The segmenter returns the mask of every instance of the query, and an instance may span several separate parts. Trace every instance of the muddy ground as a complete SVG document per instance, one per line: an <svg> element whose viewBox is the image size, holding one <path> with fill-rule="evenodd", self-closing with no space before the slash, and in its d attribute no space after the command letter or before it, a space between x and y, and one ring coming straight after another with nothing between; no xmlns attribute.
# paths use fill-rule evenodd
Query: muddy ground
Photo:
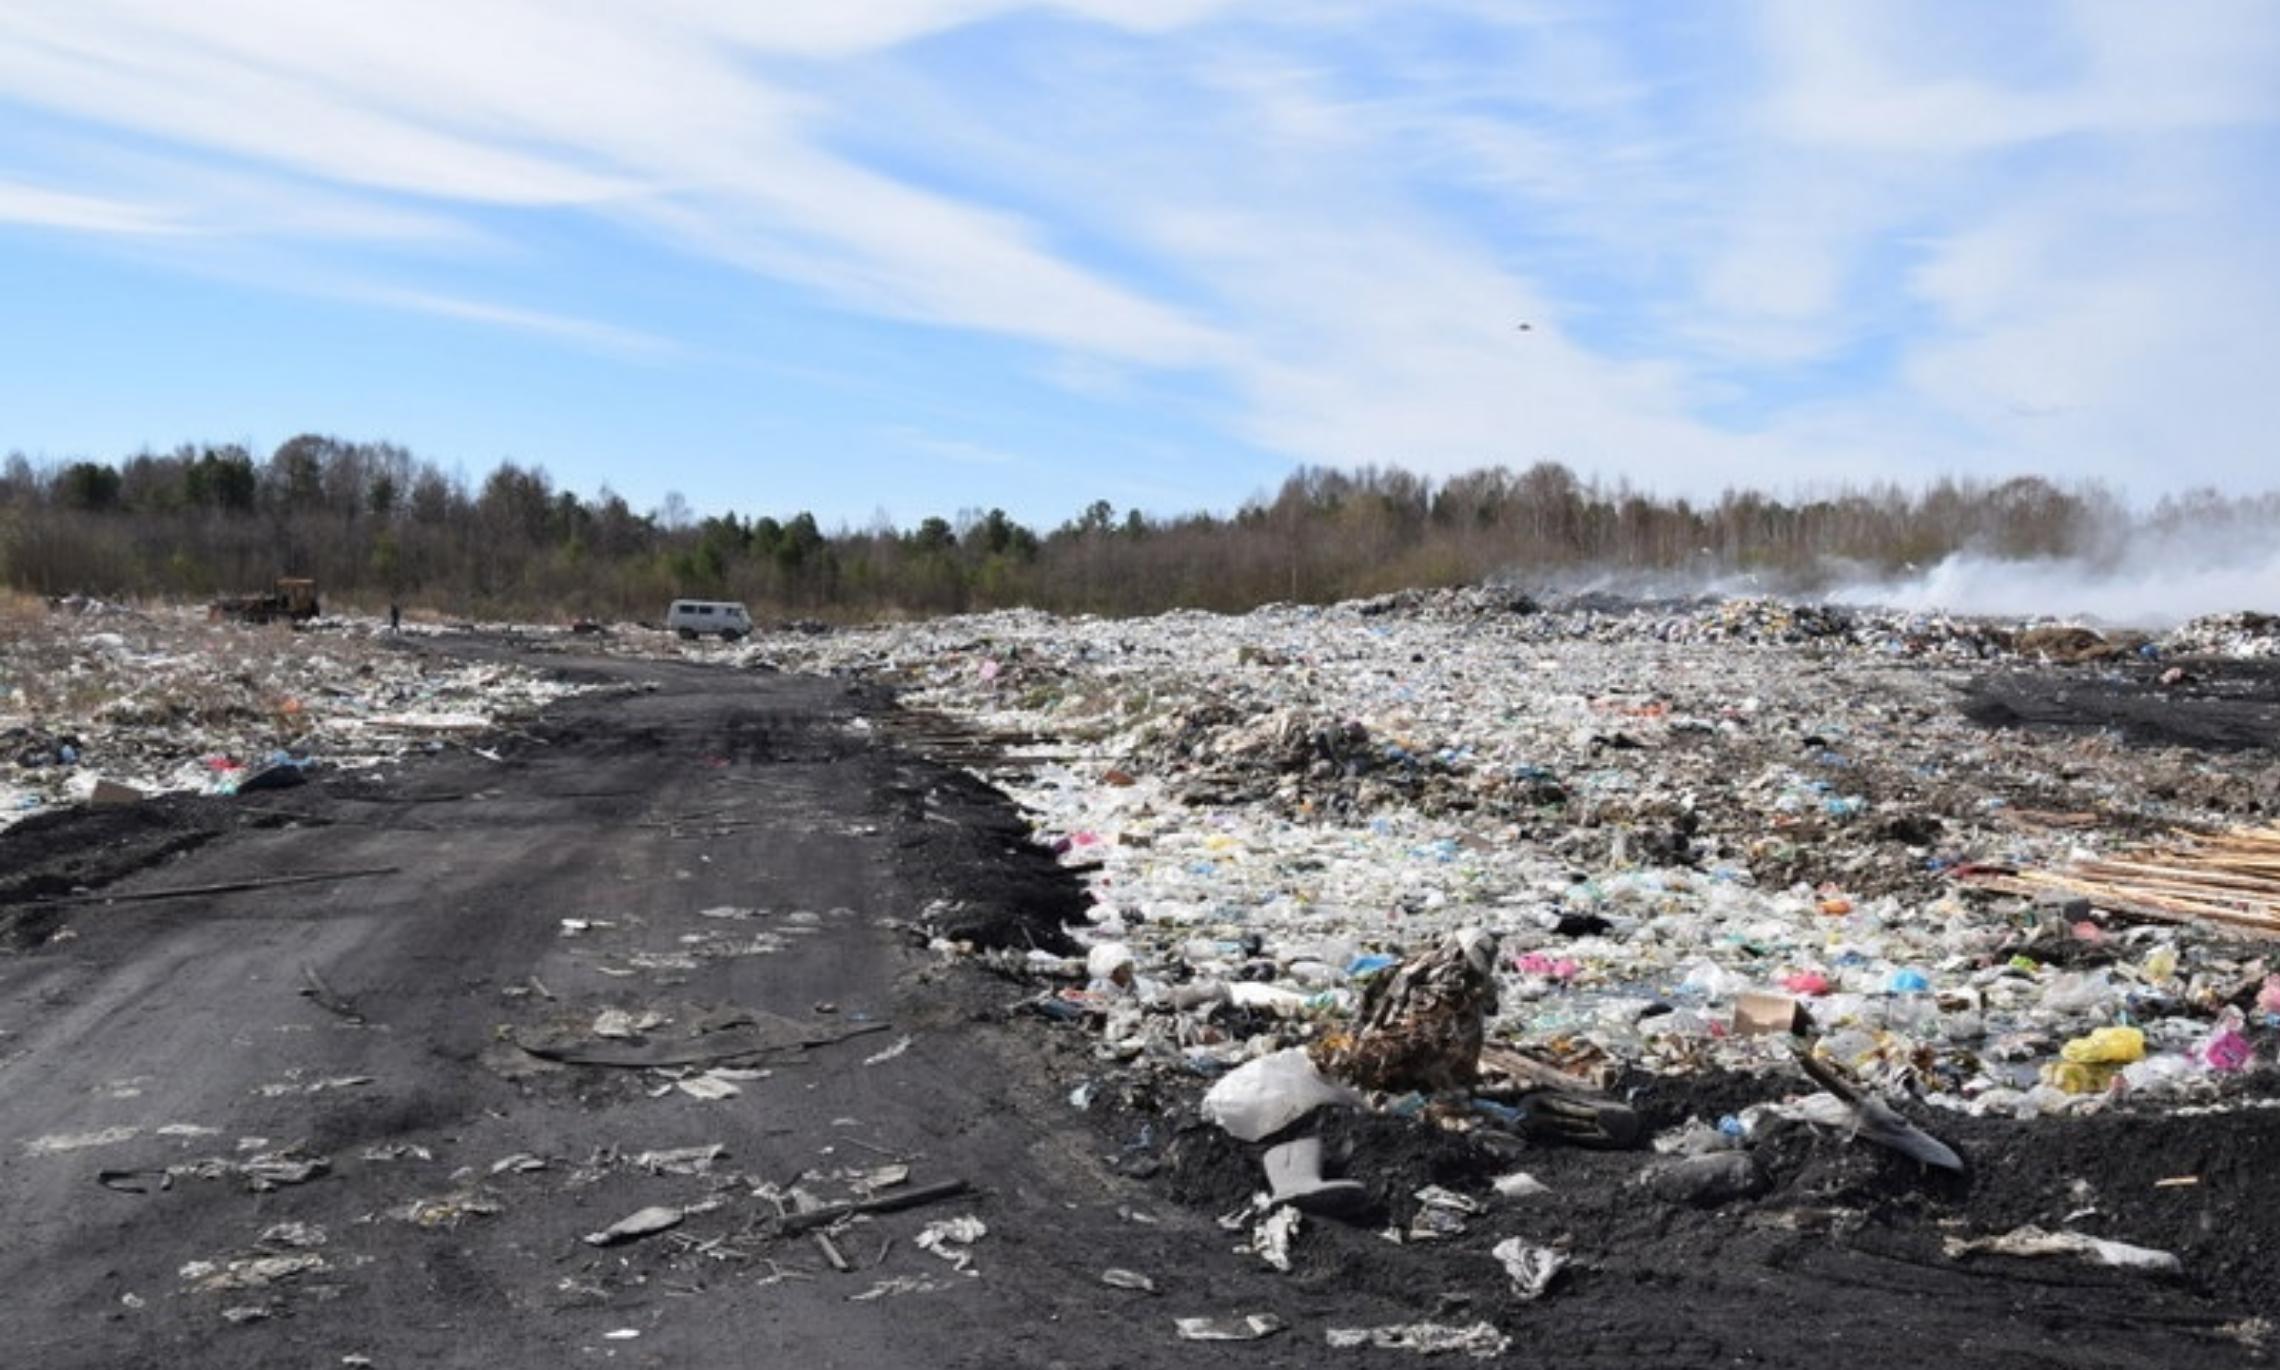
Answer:
<svg viewBox="0 0 2280 1370"><path fill-rule="evenodd" d="M1407 1352L1327 1350L1328 1328L1494 1322L1515 1364L1828 1365L1831 1358L1966 1366L2256 1364L2280 1261L2280 1110L2012 1122L1918 1115L1972 1164L1954 1180L1803 1124L1760 1146L1765 1192L1711 1207L1659 1198L1636 1183L1650 1155L1546 1149L1391 1117L1326 1121L1337 1163L1372 1187L1376 1208L1355 1225L1308 1221L1280 1275L1215 1222L1255 1186L1254 1152L1193 1120L1202 1080L1131 1080L1093 1056L1091 1035L1012 1011L1031 988L927 950L924 927L1023 944L1082 901L1073 876L1025 843L1018 815L975 781L906 752L879 696L834 681L676 665L548 659L613 689L563 702L491 760L468 750L256 797L183 799L39 819L0 837L0 1192L10 1217L0 1335L21 1365L930 1365L1413 1364ZM789 1021L822 1045L738 1058L770 1073L705 1100L660 1071L551 1062L517 1045L585 1040L604 1009L664 1016L637 1043L672 1046ZM833 1200L881 1166L908 1165L904 1188L962 1178L974 1195L856 1224L835 1240L846 1274L808 1237L775 1235L776 1199L794 1186ZM2109 1272L2066 1260L1944 1256L1940 1239L2062 1224L2178 1254L2179 1277ZM1429 1181L1477 1195L1509 1169L1532 1172L1552 1193L1492 1207L1459 1237L1402 1246L1385 1239ZM1621 1092L1658 1123L1717 1117L1782 1093L1780 1081L1717 1075L1628 1080ZM1541 1301L1515 1299L1488 1249L1512 1234L1567 1249L1572 1263ZM1274 1312L1288 1327L1254 1344L1179 1342L1174 1317ZM970 1213L987 1224L967 1275L914 1243L929 1222ZM652 1204L686 1211L672 1230L602 1248L581 1239ZM124 896L354 870L353 878L139 901ZM706 1174L639 1155L720 1144ZM1155 1294L1104 1285L1110 1266L1149 1275ZM2235 1103L2280 1095L2264 1075L2239 1085Z"/></svg>

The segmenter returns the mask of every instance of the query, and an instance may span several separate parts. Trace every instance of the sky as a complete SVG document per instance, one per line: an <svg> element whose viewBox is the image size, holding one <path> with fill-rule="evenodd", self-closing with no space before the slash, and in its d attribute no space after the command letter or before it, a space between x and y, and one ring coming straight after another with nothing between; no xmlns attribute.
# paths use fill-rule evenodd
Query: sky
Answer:
<svg viewBox="0 0 2280 1370"><path fill-rule="evenodd" d="M831 525L992 507L1053 524L1096 499L1157 514L1232 508L1301 465L1396 465L1431 475L1545 460L1669 495L2023 473L2107 482L2139 501L2183 488L2272 489L2280 407L2280 7L2260 0L2097 3L1451 0L851 0L820 6L717 0L394 0L383 6L304 0L0 0L0 448L51 461L234 440L262 452L304 430L395 442L472 476L512 459L587 494L606 484L647 508L675 490L700 512L812 510Z"/></svg>

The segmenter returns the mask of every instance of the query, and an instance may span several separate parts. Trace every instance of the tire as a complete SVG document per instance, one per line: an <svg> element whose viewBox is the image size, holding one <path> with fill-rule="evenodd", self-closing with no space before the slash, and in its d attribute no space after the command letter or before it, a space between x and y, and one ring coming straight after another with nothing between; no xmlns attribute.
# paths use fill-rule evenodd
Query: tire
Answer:
<svg viewBox="0 0 2280 1370"><path fill-rule="evenodd" d="M722 630L721 637L724 643L734 643L742 639L745 635L740 630Z"/></svg>
<svg viewBox="0 0 2280 1370"><path fill-rule="evenodd" d="M677 630L679 638L684 641L693 641L697 639L698 635L694 630L686 628L682 628Z"/></svg>

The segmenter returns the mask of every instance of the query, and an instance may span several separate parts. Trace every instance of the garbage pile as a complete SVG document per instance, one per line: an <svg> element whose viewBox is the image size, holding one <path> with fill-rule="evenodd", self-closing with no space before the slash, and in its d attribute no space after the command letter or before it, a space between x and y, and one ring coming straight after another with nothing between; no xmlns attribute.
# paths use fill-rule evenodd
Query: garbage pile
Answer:
<svg viewBox="0 0 2280 1370"><path fill-rule="evenodd" d="M2247 660L2267 660L2280 657L2280 615L2254 612L2239 612L2198 617L2185 623L2164 638L2166 650L2179 655L2205 655Z"/></svg>
<svg viewBox="0 0 2280 1370"><path fill-rule="evenodd" d="M210 623L194 610L141 611L95 602L71 602L40 618L16 618L0 641L0 828L61 804L126 802L164 792L230 793L294 783L316 766L361 768L473 738L507 719L527 716L575 688L511 666L447 663L387 649L379 625L327 619L319 632Z"/></svg>
<svg viewBox="0 0 2280 1370"><path fill-rule="evenodd" d="M2025 1117L2093 1111L2123 1101L2206 1102L2275 1049L2280 989L2269 947L2188 925L2137 925L2070 898L2008 895L1971 882L1976 872L2044 867L2152 827L2222 828L2280 779L2271 761L2218 764L2184 749L2127 750L2115 739L1988 732L1956 713L1957 667L2018 638L2001 624L1939 637L1910 615L1805 613L1756 602L1664 612L1545 611L1484 592L1116 622L1011 612L749 645L751 663L856 673L900 686L908 703L1019 743L987 770L1091 886L1088 958L1026 957L1039 1012L1093 1028L1099 1058L1130 1074L1203 1082L1306 1051L1332 1088L1366 1090L1381 1109L1486 1115L1465 1103L1471 1053L1509 1051L1588 1085L1631 1072L1798 1072L1792 1025L1809 1024L1812 1060L1854 1082L1862 1100L1904 1095L1959 1113ZM1405 1075L1353 1045L1410 959L1464 937L1481 1037L1442 1033L1449 1069Z"/></svg>

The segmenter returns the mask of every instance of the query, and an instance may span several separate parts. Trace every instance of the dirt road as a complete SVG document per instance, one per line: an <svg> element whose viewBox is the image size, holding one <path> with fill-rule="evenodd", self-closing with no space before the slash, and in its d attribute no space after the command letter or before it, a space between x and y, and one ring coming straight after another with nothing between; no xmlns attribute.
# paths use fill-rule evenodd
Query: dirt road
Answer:
<svg viewBox="0 0 2280 1370"><path fill-rule="evenodd" d="M1170 1310L1211 1312L1242 1271L1221 1234L1108 1173L1016 1034L972 1019L980 998L895 926L938 897L987 901L1037 874L1004 851L1008 820L977 787L874 741L847 686L815 679L594 663L631 686L574 701L492 761L458 748L380 783L331 781L259 798L171 801L142 816L90 814L12 837L15 856L71 844L129 859L169 846L195 848L103 887L115 896L312 872L391 869L389 874L193 898L13 910L19 940L63 936L0 962L0 1205L10 1229L0 1260L0 1361L17 1365L474 1365L989 1365L1151 1360L1146 1342L1170 1343ZM671 1019L642 1035L657 1043L753 1009L851 1040L771 1055L725 1099L693 1098L659 1072L541 1061L510 1040L572 1040L608 1008ZM909 1187L962 1178L977 1195L879 1219L838 1244L853 1272L837 1273L811 1238L764 1241L754 1225L777 1210L753 1185L907 1163ZM968 1276L912 1242L928 1223L971 1213L986 1223ZM668 1232L605 1249L581 1240L644 1208L713 1205ZM256 1193L238 1166L277 1154L326 1162L316 1177ZM711 1175L650 1174L639 1153L720 1145ZM1107 1265L1152 1269L1165 1292L1155 1299L1099 1282ZM232 1288L231 1262L268 1257L275 1282ZM848 1197L846 1183L814 1179L820 1198Z"/></svg>
<svg viewBox="0 0 2280 1370"><path fill-rule="evenodd" d="M1410 1353L1327 1350L1325 1329L1431 1321L1501 1326L1519 1363L1662 1364L2077 1364L2254 1363L2235 1332L2270 1264L2263 1123L2127 1121L2062 1133L1958 1122L1949 1133L1985 1164L1969 1188L1934 1189L1841 1139L1797 1140L1764 1199L1713 1213L1642 1195L1637 1156L1545 1151L1526 1161L1556 1192L1525 1221L1578 1253L1574 1274L1541 1304L1510 1297L1486 1250L1504 1216L1434 1250L1388 1244L1374 1228L1310 1227L1291 1274L1273 1273L1210 1219L1249 1192L1256 1162L1213 1132L1167 1133L1144 1109L1072 1110L1067 1091L1091 1070L1086 1035L1004 1016L1022 990L930 955L904 926L935 900L966 901L970 917L1048 917L1075 892L986 789L898 749L871 699L839 681L598 660L568 664L611 687L568 703L488 757L460 745L382 777L337 777L275 794L165 801L25 823L0 844L0 1171L0 1364L35 1366L1065 1366L1413 1364ZM2239 1253L2233 1269L2174 1282L2026 1261L1944 1262L1937 1236L1950 1217L1998 1228L2038 1217L2045 1203L2167 1204L2174 1246ZM1342 1128L1355 1171L1398 1198L1428 1180L1485 1188L1488 1159L1396 1119ZM859 1224L832 1246L772 1233L777 1200L796 1185L827 1201L954 1180L975 1192ZM1289 1330L1241 1346L1178 1341L1175 1317L1274 1312ZM1666 1122L1747 1102L1741 1093L1638 1100ZM347 871L347 878L152 901L135 894ZM677 1224L612 1246L584 1240L652 1207ZM971 1215L987 1235L922 1250L928 1225ZM723 1075L698 1058L759 1042L776 1047ZM1111 1266L1149 1276L1155 1294L1102 1282ZM2155 1190L2156 1179L2190 1171L2202 1187ZM76 882L105 898L55 904Z"/></svg>

